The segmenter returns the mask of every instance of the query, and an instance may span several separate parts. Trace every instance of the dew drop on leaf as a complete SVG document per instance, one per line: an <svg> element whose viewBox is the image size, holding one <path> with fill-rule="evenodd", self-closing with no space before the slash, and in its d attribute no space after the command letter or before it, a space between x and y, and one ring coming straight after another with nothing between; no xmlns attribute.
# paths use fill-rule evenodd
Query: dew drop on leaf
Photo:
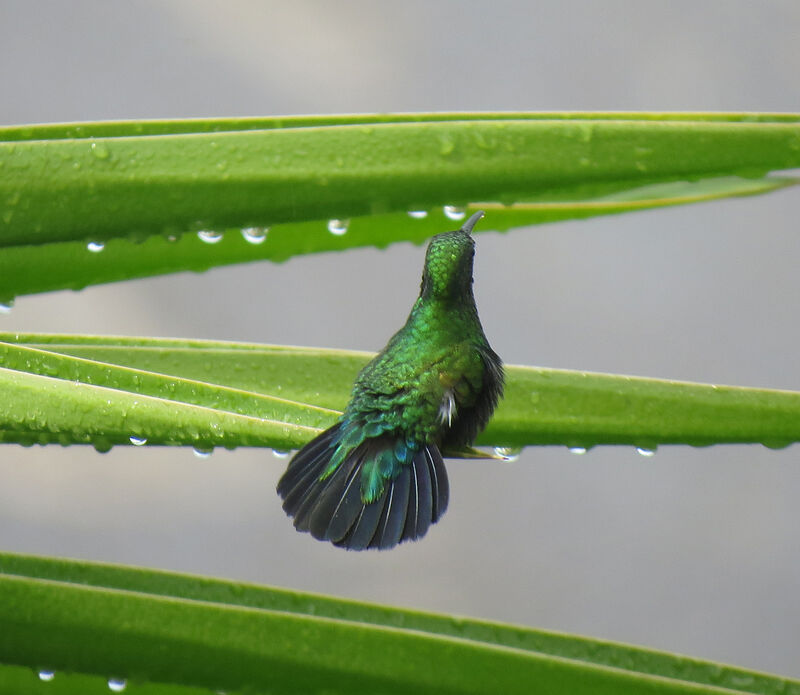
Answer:
<svg viewBox="0 0 800 695"><path fill-rule="evenodd" d="M41 681L48 682L53 680L55 676L55 671L47 669L43 669L38 671L38 676Z"/></svg>
<svg viewBox="0 0 800 695"><path fill-rule="evenodd" d="M90 252L94 253L98 253L104 249L104 243L100 242L93 242L95 241L87 243L87 248Z"/></svg>
<svg viewBox="0 0 800 695"><path fill-rule="evenodd" d="M513 462L518 460L522 451L522 447L494 447L494 455L501 457L504 461Z"/></svg>
<svg viewBox="0 0 800 695"><path fill-rule="evenodd" d="M104 143L100 142L93 142L91 145L91 151L94 156L98 159L103 160L108 159L110 154L108 147Z"/></svg>
<svg viewBox="0 0 800 695"><path fill-rule="evenodd" d="M443 135L440 139L440 155L447 156L452 154L455 149L455 142L451 136L447 135Z"/></svg>
<svg viewBox="0 0 800 695"><path fill-rule="evenodd" d="M656 452L654 448L637 447L636 452L641 456L648 458L654 456Z"/></svg>
<svg viewBox="0 0 800 695"><path fill-rule="evenodd" d="M121 692L125 690L127 683L125 679L115 678L109 678L107 684L108 682L108 688L113 692Z"/></svg>
<svg viewBox="0 0 800 695"><path fill-rule="evenodd" d="M197 232L198 238L205 243L211 244L215 244L222 240L223 236L222 232L218 232L211 230L202 230Z"/></svg>
<svg viewBox="0 0 800 695"><path fill-rule="evenodd" d="M766 448L776 450L783 449L791 445L792 441L782 440L770 440L762 442L762 443Z"/></svg>
<svg viewBox="0 0 800 695"><path fill-rule="evenodd" d="M344 219L332 219L328 221L327 228L330 233L339 236L344 235L347 231L349 224L349 220Z"/></svg>
<svg viewBox="0 0 800 695"><path fill-rule="evenodd" d="M212 455L213 451L213 447L209 448L201 447L194 447L193 452L196 457L200 459L208 459Z"/></svg>
<svg viewBox="0 0 800 695"><path fill-rule="evenodd" d="M573 454L578 455L582 455L586 453L587 453L587 449L585 447L579 446L573 446L568 448L568 451Z"/></svg>
<svg viewBox="0 0 800 695"><path fill-rule="evenodd" d="M408 216L414 219L422 219L427 218L428 212L424 210L415 210L407 212Z"/></svg>
<svg viewBox="0 0 800 695"><path fill-rule="evenodd" d="M145 438L141 438L133 436L130 436L129 439L132 445L137 446L142 446L146 444L147 443L147 439Z"/></svg>
<svg viewBox="0 0 800 695"><path fill-rule="evenodd" d="M112 449L113 445L111 441L103 437L99 437L92 441L92 445L98 453L108 453Z"/></svg>
<svg viewBox="0 0 800 695"><path fill-rule="evenodd" d="M242 229L241 233L244 239L249 243L256 245L263 243L267 239L268 228L264 227L248 227Z"/></svg>
<svg viewBox="0 0 800 695"><path fill-rule="evenodd" d="M466 215L466 209L462 207L450 205L446 205L443 209L445 216L449 219L456 221L464 219Z"/></svg>

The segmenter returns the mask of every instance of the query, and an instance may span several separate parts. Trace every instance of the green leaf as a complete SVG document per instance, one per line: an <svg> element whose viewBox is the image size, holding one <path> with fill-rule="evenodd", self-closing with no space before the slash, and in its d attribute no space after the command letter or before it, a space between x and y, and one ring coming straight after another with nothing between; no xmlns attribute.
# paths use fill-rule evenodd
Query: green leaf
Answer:
<svg viewBox="0 0 800 695"><path fill-rule="evenodd" d="M339 412L272 394L281 390L280 384L265 393L217 383L215 375L223 360L232 373L243 368L241 360L237 363L214 351L175 349L165 352L136 346L127 351L117 350L113 362L102 361L99 354L91 354L88 359L61 354L55 350L0 343L0 386L4 394L0 427L2 441L26 443L90 443L100 450L108 450L111 446L144 439L151 444L190 444L198 448L270 445L284 449L294 448L314 435L319 427L332 424ZM155 357L157 364L147 369L129 368L135 356L146 352ZM167 362L186 361L181 367L165 370ZM264 354L270 370L277 368L268 351Z"/></svg>
<svg viewBox="0 0 800 695"><path fill-rule="evenodd" d="M260 228L228 230L215 244L204 243L195 235L176 236L171 240L161 236L152 236L139 243L123 239L113 239L105 243L101 253L89 253L86 242L61 242L0 248L0 298L7 304L16 296L65 289L79 290L86 286L181 271L201 272L215 266L262 260L282 262L296 255L370 246L383 248L397 241L424 243L426 239L457 224L440 210L421 218L410 218L405 212L354 218L349 221L347 233L341 237L329 233L326 221L280 224L267 230ZM705 201L727 197L761 194L798 183L798 179L770 177L759 179L725 178L651 185L587 201L542 203L521 203L505 206L490 202L470 204L464 207L465 216L481 208L486 211L488 218L477 231L503 231L528 225L612 214Z"/></svg>
<svg viewBox="0 0 800 695"><path fill-rule="evenodd" d="M264 258L279 262L297 254L423 239L456 225L441 212L444 205L487 209L487 230L771 191L797 181L766 174L800 165L800 116L759 114L414 114L410 115L85 124L0 128L0 302L31 293ZM253 692L438 692L702 693L800 693L800 683L642 649L508 626L418 613L198 578L72 562L0 554L0 690L18 693L108 693L107 677L124 678L141 693L180 695L220 689ZM298 447L335 420L368 353L196 341L2 334L0 343L0 442L91 443L102 451L117 444ZM759 442L776 447L800 440L800 394L510 366L506 396L480 442L491 446L631 444L648 449L663 443ZM329 234L326 221L349 219L346 235ZM212 245L185 232L226 232ZM250 227L269 228L268 236L239 233ZM35 676L41 669L55 669L52 683ZM424 219L408 218L409 209L429 212Z"/></svg>
<svg viewBox="0 0 800 695"><path fill-rule="evenodd" d="M354 377L372 355L364 352L203 341L0 333L0 385L5 397L0 403L0 438L7 443L92 443L101 451L118 444L132 444L130 437L152 444L191 445L197 447L267 446L285 450L297 448L334 422L347 402ZM800 392L712 385L509 365L505 397L478 443L496 447L555 445L587 448L600 444L624 444L650 449L662 444L760 443L775 448L800 440Z"/></svg>
<svg viewBox="0 0 800 695"><path fill-rule="evenodd" d="M140 569L5 554L0 556L0 623L0 683L24 684L26 692L74 692L108 677L125 678L148 693L189 693L178 686L258 692L505 693L555 692L584 693L800 693L800 682L640 648L513 626L384 607L276 589ZM41 683L30 670L26 684L23 668L55 670L53 683ZM62 681L63 691L48 690Z"/></svg>
<svg viewBox="0 0 800 695"><path fill-rule="evenodd" d="M488 208L487 230L770 191L796 181L764 177L770 171L800 166L800 117L796 115L740 114L414 114L395 116L73 124L0 129L0 301L7 302L19 294L85 286L97 283L266 258L279 261L297 254L367 245L384 246L399 240L419 241L454 225L440 213L444 204ZM221 242L207 245L185 232L203 230L227 232ZM270 227L266 242L253 244L243 238L238 230ZM338 237L327 232L328 219L351 219L347 233ZM408 209L431 212L425 220L407 218ZM101 253L87 252L87 242L106 243Z"/></svg>

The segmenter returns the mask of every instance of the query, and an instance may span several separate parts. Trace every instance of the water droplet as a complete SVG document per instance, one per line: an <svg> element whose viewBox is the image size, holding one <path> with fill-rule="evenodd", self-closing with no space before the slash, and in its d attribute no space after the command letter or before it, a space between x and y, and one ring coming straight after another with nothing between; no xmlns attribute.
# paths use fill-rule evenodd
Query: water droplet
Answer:
<svg viewBox="0 0 800 695"><path fill-rule="evenodd" d="M93 446L98 453L107 453L112 449L113 445L111 441L103 437L99 437L92 442Z"/></svg>
<svg viewBox="0 0 800 695"><path fill-rule="evenodd" d="M210 230L202 230L197 232L198 238L205 243L211 244L215 244L222 240L223 236L223 233Z"/></svg>
<svg viewBox="0 0 800 695"><path fill-rule="evenodd" d="M349 220L336 219L332 219L328 221L327 228L330 233L339 236L344 235L347 231L349 224Z"/></svg>
<svg viewBox="0 0 800 695"><path fill-rule="evenodd" d="M280 459L285 459L289 457L290 452L281 450L273 449L272 452L274 457Z"/></svg>
<svg viewBox="0 0 800 695"><path fill-rule="evenodd" d="M449 205L445 205L443 209L445 216L450 219L456 221L464 219L466 215L466 209L463 207Z"/></svg>
<svg viewBox="0 0 800 695"><path fill-rule="evenodd" d="M41 681L48 682L53 680L55 676L55 672L53 670L43 669L38 672L38 676Z"/></svg>
<svg viewBox="0 0 800 695"><path fill-rule="evenodd" d="M579 446L573 446L568 448L568 451L573 454L580 455L587 453L587 449L585 447Z"/></svg>
<svg viewBox="0 0 800 695"><path fill-rule="evenodd" d="M202 459L208 459L212 455L213 451L213 447L205 448L207 447L194 447L193 452L196 457Z"/></svg>
<svg viewBox="0 0 800 695"><path fill-rule="evenodd" d="M14 300L8 300L4 302L0 302L0 314L9 314L14 306Z"/></svg>
<svg viewBox="0 0 800 695"><path fill-rule="evenodd" d="M116 692L122 692L126 687L127 683L125 679L115 678L108 678L108 687L111 691Z"/></svg>
<svg viewBox="0 0 800 695"><path fill-rule="evenodd" d="M412 211L408 211L408 216L414 219L422 219L427 218L428 212L424 210L416 210Z"/></svg>
<svg viewBox="0 0 800 695"><path fill-rule="evenodd" d="M519 458L523 447L494 447L494 455L501 457L504 461L511 462L517 461Z"/></svg>
<svg viewBox="0 0 800 695"><path fill-rule="evenodd" d="M762 441L763 446L770 449L777 450L786 448L792 444L792 442L788 440L768 440L763 442Z"/></svg>
<svg viewBox="0 0 800 695"><path fill-rule="evenodd" d="M453 628L458 631L463 631L466 625L466 621L463 617L459 616L452 616L450 619L450 623Z"/></svg>
<svg viewBox="0 0 800 695"><path fill-rule="evenodd" d="M650 457L654 456L656 452L655 448L636 447L636 452L640 455L644 457Z"/></svg>
<svg viewBox="0 0 800 695"><path fill-rule="evenodd" d="M446 156L450 154L454 151L455 147L455 142L450 135L442 135L440 138L440 155Z"/></svg>
<svg viewBox="0 0 800 695"><path fill-rule="evenodd" d="M91 145L91 151L94 156L99 159L103 160L108 159L110 153L108 148L106 144L101 142L93 142Z"/></svg>
<svg viewBox="0 0 800 695"><path fill-rule="evenodd" d="M87 248L90 252L97 253L104 249L104 243L100 242L90 242L87 244Z"/></svg>
<svg viewBox="0 0 800 695"><path fill-rule="evenodd" d="M755 681L754 677L748 674L731 674L730 681L730 685L726 684L728 687L743 691L749 690L753 685Z"/></svg>
<svg viewBox="0 0 800 695"><path fill-rule="evenodd" d="M142 446L146 444L147 443L147 439L145 438L141 438L133 436L130 436L129 439L132 445L137 446Z"/></svg>
<svg viewBox="0 0 800 695"><path fill-rule="evenodd" d="M482 149L491 149L492 145L481 132L477 132L473 134L473 138L478 147Z"/></svg>
<svg viewBox="0 0 800 695"><path fill-rule="evenodd" d="M594 128L594 124L590 122L579 122L577 125L578 130L579 140L585 143L589 142L592 140Z"/></svg>
<svg viewBox="0 0 800 695"><path fill-rule="evenodd" d="M267 236L268 228L262 227L248 227L242 229L241 233L244 239L249 243L256 245L264 242Z"/></svg>

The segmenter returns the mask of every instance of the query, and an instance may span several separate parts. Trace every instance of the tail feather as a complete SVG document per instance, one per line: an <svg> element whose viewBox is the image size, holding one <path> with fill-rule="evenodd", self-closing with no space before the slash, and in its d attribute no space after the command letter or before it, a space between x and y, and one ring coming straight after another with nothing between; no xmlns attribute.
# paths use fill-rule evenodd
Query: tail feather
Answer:
<svg viewBox="0 0 800 695"><path fill-rule="evenodd" d="M324 464L330 459L330 449L335 446L338 439L340 424L338 423L323 432L303 447L292 459L286 471L279 481L277 489L280 496L285 500L292 491L297 488L306 489L301 484L301 480L314 473L318 476L321 474L320 468L324 468ZM289 514L288 502L285 501L283 507Z"/></svg>
<svg viewBox="0 0 800 695"><path fill-rule="evenodd" d="M410 488L410 466L405 466L398 477L392 483L386 493L386 505L381 516L378 527L370 543L369 548L390 549L401 541L408 510L408 504Z"/></svg>
<svg viewBox="0 0 800 695"><path fill-rule="evenodd" d="M432 523L434 523L443 515L447 508L449 499L449 483L443 459L438 449L434 447L424 449L430 473L433 494Z"/></svg>
<svg viewBox="0 0 800 695"><path fill-rule="evenodd" d="M352 457L343 463L334 475L344 471L336 485L328 487L320 496L314 510L310 529L312 536L320 540L329 540L335 542L344 537L355 521L364 505L361 500L360 487L360 467L356 458Z"/></svg>
<svg viewBox="0 0 800 695"><path fill-rule="evenodd" d="M299 524L304 516L304 512L313 503L315 495L330 482L330 480L320 481L321 473L326 461L324 457L320 456L316 466L312 467L305 475L301 477L284 497L283 507L287 514L295 518L295 525Z"/></svg>
<svg viewBox="0 0 800 695"><path fill-rule="evenodd" d="M294 517L295 527L301 531L309 531L311 513L316 504L318 497L329 487L339 483L342 475L346 470L342 467L329 477L321 479L337 443L338 426L334 426L317 437L296 454L278 485L278 492L284 499L283 508L290 517Z"/></svg>
<svg viewBox="0 0 800 695"><path fill-rule="evenodd" d="M394 439L385 436L385 444L376 438L368 440L345 455L332 473L327 473L332 458L340 444L342 424L337 424L314 439L295 455L276 488L284 501L282 506L298 530L310 532L316 539L327 540L340 547L356 550L369 548L388 549L402 542L421 538L446 510L449 496L449 483L441 454L434 444L424 445L408 463L398 461L398 472L386 479L382 494L373 502L365 503L362 471L395 447Z"/></svg>
<svg viewBox="0 0 800 695"><path fill-rule="evenodd" d="M433 506L430 472L424 453L420 452L413 460L411 469L412 470L410 496L414 498L415 514L407 517L403 535L404 539L413 539L420 538L425 535L431 522Z"/></svg>
<svg viewBox="0 0 800 695"><path fill-rule="evenodd" d="M341 541L335 542L335 545L352 550L363 550L369 547L379 525L381 516L384 510L388 491L375 502L363 505L355 523Z"/></svg>

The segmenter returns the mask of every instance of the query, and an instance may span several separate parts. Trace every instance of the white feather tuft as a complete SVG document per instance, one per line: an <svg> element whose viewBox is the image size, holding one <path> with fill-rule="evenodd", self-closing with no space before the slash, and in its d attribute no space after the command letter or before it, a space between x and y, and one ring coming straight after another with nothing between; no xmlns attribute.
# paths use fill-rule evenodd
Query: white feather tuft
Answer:
<svg viewBox="0 0 800 695"><path fill-rule="evenodd" d="M447 389L443 395L439 410L439 417L442 424L447 423L449 427L452 425L452 420L456 412L456 402L454 397L454 393L452 389Z"/></svg>

